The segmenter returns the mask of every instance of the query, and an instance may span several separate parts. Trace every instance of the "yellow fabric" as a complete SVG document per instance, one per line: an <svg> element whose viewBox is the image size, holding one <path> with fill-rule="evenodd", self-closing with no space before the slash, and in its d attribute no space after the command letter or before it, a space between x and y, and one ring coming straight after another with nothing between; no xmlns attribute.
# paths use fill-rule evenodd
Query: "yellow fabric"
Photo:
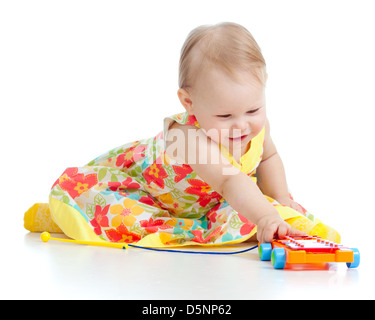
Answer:
<svg viewBox="0 0 375 320"><path fill-rule="evenodd" d="M78 210L67 204L50 196L49 201L49 206L51 215L54 220L67 236L72 238L76 240L91 241L98 242L103 242L105 241L98 237Z"/></svg>
<svg viewBox="0 0 375 320"><path fill-rule="evenodd" d="M290 224L292 228L300 230L310 235L315 235L327 240L332 241L336 243L341 243L341 237L339 233L333 228L329 226L324 224L319 220L317 219L313 222L307 218L303 216L300 216L292 218L286 219L286 222Z"/></svg>
<svg viewBox="0 0 375 320"><path fill-rule="evenodd" d="M251 140L251 145L248 151L242 156L240 160L240 165L223 145L219 145L222 153L234 167L235 167L246 174L250 174L256 167L261 158L263 151L263 147L265 131L264 127L259 134Z"/></svg>
<svg viewBox="0 0 375 320"><path fill-rule="evenodd" d="M61 233L62 231L58 226L53 220L50 214L49 205L46 203L36 203L25 213L24 218L24 228L32 232L40 232L47 231L53 233Z"/></svg>

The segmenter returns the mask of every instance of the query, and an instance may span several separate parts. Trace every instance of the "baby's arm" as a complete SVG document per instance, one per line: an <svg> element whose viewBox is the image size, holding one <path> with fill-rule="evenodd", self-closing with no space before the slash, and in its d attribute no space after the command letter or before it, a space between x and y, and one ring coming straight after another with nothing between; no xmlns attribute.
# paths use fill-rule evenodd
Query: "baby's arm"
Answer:
<svg viewBox="0 0 375 320"><path fill-rule="evenodd" d="M260 242L269 242L276 237L282 238L288 234L297 234L292 231L290 225L285 222L279 215L277 211L266 199L255 183L245 174L234 168L222 154L217 144L207 137L203 130L197 128L192 126L181 126L177 129L182 130L185 139L184 143L186 150L185 155L183 159L179 159L189 164L198 175L205 181L217 192L223 196L231 206L235 210L249 220L257 225L257 237ZM202 150L210 150L207 152L207 161L204 163L192 163L190 159L202 159ZM196 134L198 138L188 142L188 130L196 130ZM212 164L212 159L219 159L218 164ZM230 170L232 174L224 174Z"/></svg>
<svg viewBox="0 0 375 320"><path fill-rule="evenodd" d="M299 205L290 198L286 178L284 167L281 159L278 153L270 135L270 129L268 121L267 121L265 129L266 129L264 147L262 160L257 169L258 184L263 194L267 195L276 200L281 204L286 205L302 213L304 212Z"/></svg>
<svg viewBox="0 0 375 320"><path fill-rule="evenodd" d="M263 195L256 184L244 173L240 172L239 174L230 176L223 181L222 195L235 210L257 225L257 238L259 242L270 242L275 238L282 238L288 235L302 235L304 234L296 230L292 230L289 224L286 223L279 215L277 211Z"/></svg>

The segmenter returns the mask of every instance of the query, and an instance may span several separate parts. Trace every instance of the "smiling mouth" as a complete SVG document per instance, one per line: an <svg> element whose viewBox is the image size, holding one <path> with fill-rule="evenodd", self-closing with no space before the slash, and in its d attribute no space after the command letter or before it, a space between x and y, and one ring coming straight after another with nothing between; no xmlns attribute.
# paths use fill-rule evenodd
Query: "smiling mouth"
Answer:
<svg viewBox="0 0 375 320"><path fill-rule="evenodd" d="M233 138L229 137L229 140L234 142L241 141L242 141L248 137L248 135L243 135L243 136L235 138Z"/></svg>

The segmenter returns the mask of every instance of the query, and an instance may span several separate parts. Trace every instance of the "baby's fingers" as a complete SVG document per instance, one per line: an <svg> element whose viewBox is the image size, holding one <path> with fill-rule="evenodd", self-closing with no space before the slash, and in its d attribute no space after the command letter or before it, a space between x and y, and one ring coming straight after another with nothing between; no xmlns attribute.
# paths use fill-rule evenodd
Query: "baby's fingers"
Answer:
<svg viewBox="0 0 375 320"><path fill-rule="evenodd" d="M277 232L277 225L275 224L271 224L264 228L265 229L258 228L257 237L259 242L262 243L268 243L273 241L274 237L274 236Z"/></svg>
<svg viewBox="0 0 375 320"><path fill-rule="evenodd" d="M292 236L305 236L308 235L304 232L300 230L296 229L292 229L289 231L289 235Z"/></svg>
<svg viewBox="0 0 375 320"><path fill-rule="evenodd" d="M283 223L279 225L276 236L277 236L277 238L281 239L285 238L286 235L290 234L291 227L286 223Z"/></svg>

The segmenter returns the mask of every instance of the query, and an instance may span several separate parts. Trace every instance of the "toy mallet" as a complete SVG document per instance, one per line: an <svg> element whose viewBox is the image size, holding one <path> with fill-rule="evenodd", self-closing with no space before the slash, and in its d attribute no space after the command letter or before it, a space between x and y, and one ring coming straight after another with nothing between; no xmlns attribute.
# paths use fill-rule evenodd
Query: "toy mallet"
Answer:
<svg viewBox="0 0 375 320"><path fill-rule="evenodd" d="M47 242L50 240L73 243L87 245L97 246L110 247L122 249L128 249L128 244L124 243L121 243L101 242L83 241L67 239L55 238L51 237L50 233L44 231L41 235L41 239L43 242Z"/></svg>

